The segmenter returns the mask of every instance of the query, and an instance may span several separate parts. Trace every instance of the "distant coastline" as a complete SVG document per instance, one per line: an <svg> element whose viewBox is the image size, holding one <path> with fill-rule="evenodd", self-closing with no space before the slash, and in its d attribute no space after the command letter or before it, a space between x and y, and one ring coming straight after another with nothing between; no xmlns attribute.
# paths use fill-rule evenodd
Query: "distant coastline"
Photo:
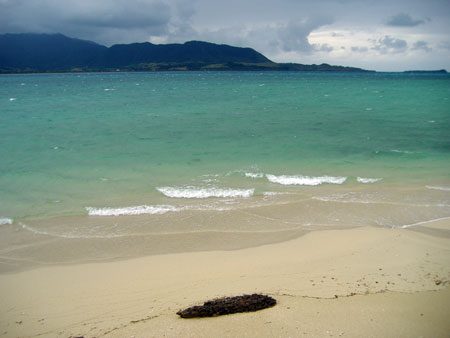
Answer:
<svg viewBox="0 0 450 338"><path fill-rule="evenodd" d="M68 37L61 34L2 34L0 38L0 74L47 73L137 72L196 71L295 71L318 72L372 72L361 68L330 65L325 63L308 65L293 63L275 63L260 53L250 48L244 48L198 41L190 41L183 44L168 44L156 45L149 42L115 45L108 48L91 41L81 40Z"/></svg>
<svg viewBox="0 0 450 338"><path fill-rule="evenodd" d="M375 71L351 67L335 66L326 64L314 65L274 63L267 64L265 63L244 63L234 62L218 64L213 64L197 62L198 63L153 63L133 65L115 69L105 68L77 68L52 70L40 70L31 68L19 69L6 69L0 68L0 75L15 74L54 74L71 73L75 74L102 73L116 73L139 72L186 72L237 71L249 71L262 72L262 71L277 72L354 72L375 73Z"/></svg>
<svg viewBox="0 0 450 338"><path fill-rule="evenodd" d="M433 74L445 74L449 73L444 69L441 69L439 70L410 70L402 72L404 73L416 73Z"/></svg>
<svg viewBox="0 0 450 338"><path fill-rule="evenodd" d="M68 37L61 34L6 34L0 35L0 74L39 74L62 73L102 73L133 72L174 72L197 71L259 71L324 72L376 72L360 68L325 64L275 63L262 54L250 48L246 48L223 45L200 41L190 41L183 44L153 44L148 42L114 45L110 47L103 46L91 41L77 39ZM438 70L410 70L397 73L448 74L445 69Z"/></svg>

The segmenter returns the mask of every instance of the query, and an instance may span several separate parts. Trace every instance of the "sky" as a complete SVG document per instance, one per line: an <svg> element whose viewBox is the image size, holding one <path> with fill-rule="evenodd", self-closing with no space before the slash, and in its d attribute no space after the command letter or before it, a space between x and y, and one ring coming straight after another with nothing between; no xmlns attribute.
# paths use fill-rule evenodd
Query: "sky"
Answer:
<svg viewBox="0 0 450 338"><path fill-rule="evenodd" d="M186 41L195 40L253 48L275 62L293 62L307 64L327 63L334 65L351 66L380 71L399 71L415 69L450 69L450 0L249 0L83 0L0 0L0 33L60 33L72 37L89 40L108 46L113 44L149 41L153 43L182 43Z"/></svg>

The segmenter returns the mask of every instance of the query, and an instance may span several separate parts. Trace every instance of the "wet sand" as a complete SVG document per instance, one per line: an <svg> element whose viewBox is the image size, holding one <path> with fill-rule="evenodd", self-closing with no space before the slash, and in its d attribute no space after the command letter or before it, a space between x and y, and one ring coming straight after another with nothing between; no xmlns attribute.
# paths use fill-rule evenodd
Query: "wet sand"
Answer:
<svg viewBox="0 0 450 338"><path fill-rule="evenodd" d="M311 232L306 235L276 243L229 251L182 252L100 263L79 264L41 267L19 272L0 275L0 334L6 337L205 337L325 337L329 336L360 337L409 337L414 336L447 337L450 330L450 238L450 221L446 219L406 229L392 229L369 227ZM256 292L268 294L279 301L275 307L257 312L202 319L181 319L175 314L178 310L216 297L231 296Z"/></svg>

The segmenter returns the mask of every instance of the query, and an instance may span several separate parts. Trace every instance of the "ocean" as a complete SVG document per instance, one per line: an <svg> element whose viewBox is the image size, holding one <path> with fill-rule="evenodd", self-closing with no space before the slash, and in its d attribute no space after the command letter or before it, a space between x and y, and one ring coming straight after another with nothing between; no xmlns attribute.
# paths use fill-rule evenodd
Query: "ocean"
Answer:
<svg viewBox="0 0 450 338"><path fill-rule="evenodd" d="M165 73L128 73L1 75L0 81L0 254L9 265L13 259L33 256L30 246L40 242L43 251L49 241L63 240L134 238L138 236L209 232L228 233L271 233L296 229L312 230L356 226L409 227L436 219L450 217L450 76L446 74L248 72L169 72Z"/></svg>

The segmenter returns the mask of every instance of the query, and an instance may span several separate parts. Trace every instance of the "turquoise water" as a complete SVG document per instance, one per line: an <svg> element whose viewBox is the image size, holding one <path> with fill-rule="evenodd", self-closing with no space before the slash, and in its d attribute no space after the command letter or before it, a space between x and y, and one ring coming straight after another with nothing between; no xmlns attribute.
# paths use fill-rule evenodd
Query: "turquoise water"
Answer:
<svg viewBox="0 0 450 338"><path fill-rule="evenodd" d="M301 73L148 73L29 75L0 76L0 218L4 224L24 219L108 213L117 213L118 208L127 208L124 213L164 213L182 205L221 199L233 199L238 204L272 193L295 193L316 187L369 187L412 186L441 194L436 203L444 204L445 212L435 216L447 216L450 184L450 75Z"/></svg>

